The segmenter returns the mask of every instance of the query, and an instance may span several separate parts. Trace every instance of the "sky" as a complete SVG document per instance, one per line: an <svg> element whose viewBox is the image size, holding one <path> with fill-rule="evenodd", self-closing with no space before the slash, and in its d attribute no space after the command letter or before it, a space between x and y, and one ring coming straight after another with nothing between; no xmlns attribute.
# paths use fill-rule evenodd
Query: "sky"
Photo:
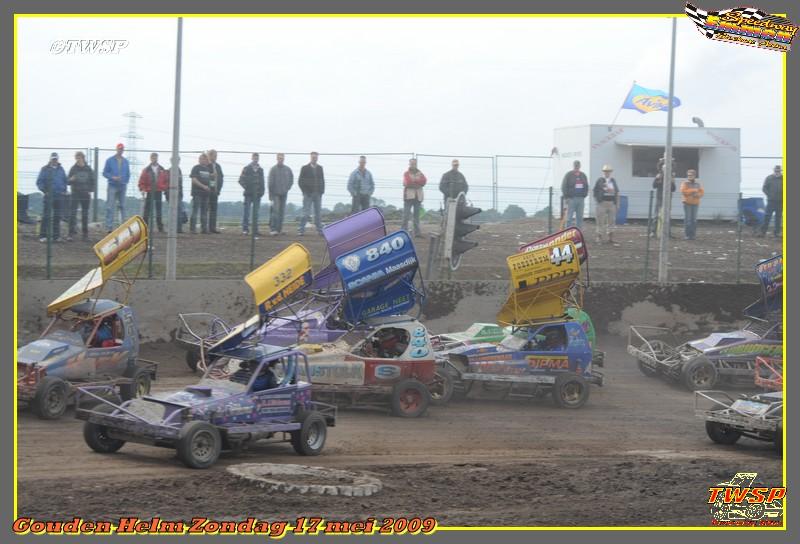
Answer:
<svg viewBox="0 0 800 544"><path fill-rule="evenodd" d="M286 158L296 175L311 149L320 151L329 186L324 205L346 200L345 181L359 154L366 153L378 186L375 196L390 201L400 200L400 181L410 153L437 154L443 157L420 157L420 167L434 183L448 167L451 156L550 155L555 127L612 122L616 115L618 124L666 125L666 112L618 111L634 79L644 87L668 90L671 20L664 18L336 18L186 18L184 24L180 137L184 174L196 161L196 150L218 148L226 177L223 199L242 199L235 182L251 151L303 153ZM71 166L73 150L91 147L112 148L129 129L125 112L137 111L138 148L169 150L172 142L176 32L175 18L33 18L18 20L18 145L49 148L19 151L19 187L32 187L36 171L46 162L50 147L62 153L62 162ZM678 18L675 93L683 104L674 110L675 126L692 126L691 117L700 116L709 127L741 127L742 155L782 155L783 58L780 53L706 40L686 17ZM538 207L553 177L548 159L509 159L497 165L502 202ZM128 41L118 54L58 54L50 49L55 39L111 39ZM461 166L479 201L489 197L491 159L464 158ZM775 160L743 162L743 183L746 192L756 191ZM269 167L275 159L262 155L262 165ZM299 203L299 189L289 199Z"/></svg>

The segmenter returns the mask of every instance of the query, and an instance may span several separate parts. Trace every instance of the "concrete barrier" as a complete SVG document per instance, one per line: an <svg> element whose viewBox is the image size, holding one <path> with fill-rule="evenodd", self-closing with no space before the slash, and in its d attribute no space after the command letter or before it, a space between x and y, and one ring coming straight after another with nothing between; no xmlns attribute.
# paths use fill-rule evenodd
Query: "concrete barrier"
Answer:
<svg viewBox="0 0 800 544"><path fill-rule="evenodd" d="M735 326L742 319L741 310L759 296L759 286L755 284L674 284L664 287L652 284L596 282L585 292L584 305L600 332L625 335L630 324L642 324L671 327L676 333L702 332ZM242 280L139 280L133 288L129 303L136 310L142 342L171 340L178 325L177 312L211 312L235 324L254 314L255 308L250 290ZM506 281L437 281L426 284L428 295L421 320L435 333L462 330L475 321L494 322L496 314L506 297L508 286ZM30 341L42 331L47 322L46 305L72 284L72 280L19 280L18 339L22 342ZM105 298L118 298L124 293L120 285L112 284L105 288Z"/></svg>

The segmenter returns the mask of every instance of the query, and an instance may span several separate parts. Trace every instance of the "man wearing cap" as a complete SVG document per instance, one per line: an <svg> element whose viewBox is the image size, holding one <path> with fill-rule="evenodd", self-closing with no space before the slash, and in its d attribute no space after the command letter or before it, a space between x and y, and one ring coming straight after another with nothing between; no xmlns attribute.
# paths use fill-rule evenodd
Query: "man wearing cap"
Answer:
<svg viewBox="0 0 800 544"><path fill-rule="evenodd" d="M596 242L602 242L604 238L607 243L613 243L612 234L612 230L616 220L617 209L619 201L619 190L616 181L611 175L613 170L610 165L605 164L602 169L604 175L596 180L593 190L593 194L597 203L596 210Z"/></svg>
<svg viewBox="0 0 800 544"><path fill-rule="evenodd" d="M143 216L148 225L151 226L151 221L154 207L158 232L164 232L162 213L162 193L169 191L170 177L170 172L158 163L159 154L154 152L150 156L150 163L142 171L138 182L139 190L144 196L145 204L144 202Z"/></svg>
<svg viewBox="0 0 800 544"><path fill-rule="evenodd" d="M106 207L106 227L108 232L111 232L114 227L116 220L115 216L116 208L119 208L121 220L124 220L124 205L127 186L130 176L130 166L128 160L123 156L124 146L121 142L116 145L116 154L107 159L103 170L103 175L108 181Z"/></svg>
<svg viewBox="0 0 800 544"><path fill-rule="evenodd" d="M765 178L762 189L767 198L767 203L764 220L761 230L760 236L765 237L773 212L775 215L773 234L776 238L782 235L782 211L783 181L782 168L780 164L774 167L773 173Z"/></svg>
<svg viewBox="0 0 800 544"><path fill-rule="evenodd" d="M37 178L37 187L44 195L43 213L40 225L40 242L46 242L50 235L53 241L58 241L60 237L60 226L63 210L67 186L67 176L59 161L58 153L53 152L47 165L42 168Z"/></svg>
<svg viewBox="0 0 800 544"><path fill-rule="evenodd" d="M567 210L566 215L566 227L577 225L578 229L582 227L583 220L584 204L585 199L588 194L588 180L586 176L580 169L581 165L579 160L573 161L573 170L566 173L562 181L562 193Z"/></svg>

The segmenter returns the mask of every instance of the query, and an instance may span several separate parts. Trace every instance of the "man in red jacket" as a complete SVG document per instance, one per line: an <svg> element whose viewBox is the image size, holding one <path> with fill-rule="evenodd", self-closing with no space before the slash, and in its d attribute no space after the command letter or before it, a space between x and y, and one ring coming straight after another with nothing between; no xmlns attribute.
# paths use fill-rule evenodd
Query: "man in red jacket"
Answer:
<svg viewBox="0 0 800 544"><path fill-rule="evenodd" d="M162 194L169 190L170 173L158 163L158 153L153 152L150 156L150 164L143 169L140 176L138 184L139 189L142 194L145 201L143 215L149 227L153 221L151 215L154 201L155 202L156 220L159 233L164 231L162 216Z"/></svg>
<svg viewBox="0 0 800 544"><path fill-rule="evenodd" d="M424 197L423 188L427 181L425 176L417 167L417 159L413 158L409 160L409 168L404 174L403 180L404 190L404 199L403 230L408 230L409 215L413 208L413 224L415 237L422 237L419 220L421 205Z"/></svg>

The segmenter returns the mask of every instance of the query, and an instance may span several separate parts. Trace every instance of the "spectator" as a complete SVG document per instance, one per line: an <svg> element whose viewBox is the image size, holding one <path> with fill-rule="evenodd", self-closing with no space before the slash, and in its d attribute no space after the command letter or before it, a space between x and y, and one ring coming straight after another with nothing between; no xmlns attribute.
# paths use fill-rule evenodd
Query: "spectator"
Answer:
<svg viewBox="0 0 800 544"><path fill-rule="evenodd" d="M282 232L287 196L293 184L293 173L291 169L284 164L284 153L278 153L276 158L278 163L270 169L268 177L268 186L269 198L272 204L270 218L270 236L276 236Z"/></svg>
<svg viewBox="0 0 800 544"><path fill-rule="evenodd" d="M89 208L91 200L91 193L96 190L96 179L94 171L87 165L85 154L81 151L77 151L75 155L76 163L71 168L68 175L67 181L71 188L70 210L69 221L69 235L67 239L70 240L77 234L77 212L79 205L81 208L81 217L82 241L88 241L88 230Z"/></svg>
<svg viewBox="0 0 800 544"><path fill-rule="evenodd" d="M612 232L616 219L617 207L619 203L619 189L616 181L611 175L613 169L608 165L604 165L602 169L603 176L596 180L593 190L593 194L597 203L596 220L596 242L602 242L604 237L607 243L613 243Z"/></svg>
<svg viewBox="0 0 800 544"><path fill-rule="evenodd" d="M318 164L318 153L313 151L310 155L310 162L302 167L298 179L298 183L303 195L303 207L302 216L299 228L299 235L303 236L305 232L305 227L311 215L311 209L313 206L313 214L314 224L317 230L318 234L322 234L321 210L321 198L325 191L325 181L323 167Z"/></svg>
<svg viewBox="0 0 800 544"><path fill-rule="evenodd" d="M404 200L403 223L403 230L408 230L409 215L413 208L413 224L415 237L422 237L419 221L420 209L424 197L423 188L427 181L426 177L417 167L417 159L413 158L409 160L409 169L404 173L403 180L403 184L404 188L403 193Z"/></svg>
<svg viewBox="0 0 800 544"><path fill-rule="evenodd" d="M445 202L449 198L456 198L460 192L468 193L468 185L464 176L459 170L459 162L457 158L452 161L452 169L449 171L443 174L440 182L439 189L444 196Z"/></svg>
<svg viewBox="0 0 800 544"><path fill-rule="evenodd" d="M52 152L48 163L41 169L37 179L37 188L44 194L43 205L43 213L40 224L40 242L46 242L49 236L54 241L60 241L60 226L67 186L67 176L59 161L58 153Z"/></svg>
<svg viewBox="0 0 800 544"><path fill-rule="evenodd" d="M584 204L586 196L588 195L588 180L586 175L580 169L581 165L580 161L576 160L573 163L573 169L565 174L563 179L561 188L566 208L566 227L568 228L574 225L581 229L583 222Z"/></svg>
<svg viewBox="0 0 800 544"><path fill-rule="evenodd" d="M651 186L655 191L656 203L654 213L650 225L650 237L658 236L660 231L659 227L661 223L660 211L663 203L663 190L664 168L665 158L659 159L657 168L658 172ZM676 190L675 177L675 161L673 158L672 178L670 190L672 194ZM671 232L669 237L672 238Z"/></svg>
<svg viewBox="0 0 800 544"><path fill-rule="evenodd" d="M183 199L182 178L182 172L179 166L178 168L177 177L178 201L178 215L176 232L183 233L183 224L187 223L189 220L186 213ZM164 193L166 201L169 202L170 193L170 189L172 185L171 175L171 169L165 169L167 173L169 181L169 187ZM180 161L180 157L178 157L177 162L179 165Z"/></svg>
<svg viewBox="0 0 800 544"><path fill-rule="evenodd" d="M683 196L683 200L685 216L684 220L685 230L685 240L694 240L696 233L697 214L700 201L704 194L704 190L699 182L696 178L696 171L691 169L687 171L687 180L681 184L681 192Z"/></svg>
<svg viewBox="0 0 800 544"><path fill-rule="evenodd" d="M126 191L130 176L130 168L128 160L123 156L124 146L121 142L116 145L116 154L106 160L102 175L108 180L106 208L106 228L109 233L113 230L116 220L115 215L118 206L121 220L124 220L125 214L124 210Z"/></svg>
<svg viewBox="0 0 800 544"><path fill-rule="evenodd" d="M157 227L159 232L164 233L162 213L162 194L169 189L170 177L169 171L162 167L158 162L159 154L154 152L150 156L150 164L142 170L139 180L138 185L140 191L143 195L145 200L143 213L145 220L150 228L152 219L151 214L155 207Z"/></svg>
<svg viewBox="0 0 800 544"><path fill-rule="evenodd" d="M210 186L210 182L212 171L209 162L208 157L205 153L201 153L198 160L198 164L193 167L190 175L192 184L192 207L190 225L190 232L197 233L196 229L198 213L200 217L201 233L208 233L208 212L209 196L212 191Z"/></svg>
<svg viewBox="0 0 800 544"><path fill-rule="evenodd" d="M249 225L250 217L252 214L252 225L255 236L260 235L258 224L258 217L261 199L265 192L265 181L263 168L259 164L259 154L254 152L251 156L251 163L244 167L239 179L239 184L243 187L244 204L244 208L242 220L242 234L249 234Z"/></svg>
<svg viewBox="0 0 800 544"><path fill-rule="evenodd" d="M224 178L222 168L217 162L217 151L212 149L207 152L211 174L209 183L210 191L209 190L208 219L208 224L209 232L214 233L219 233L217 226L217 218L218 200L223 184Z"/></svg>
<svg viewBox="0 0 800 544"><path fill-rule="evenodd" d="M358 168L351 173L348 180L348 191L352 198L351 214L364 210L370 207L371 201L371 196L374 191L374 182L373 177L370 171L366 169L366 156L359 156Z"/></svg>
<svg viewBox="0 0 800 544"><path fill-rule="evenodd" d="M773 212L775 216L773 232L774 237L780 237L782 234L782 212L783 180L782 169L781 165L776 165L772 174L766 177L762 187L763 192L767 198L767 203L764 220L761 230L760 237L765 237Z"/></svg>

